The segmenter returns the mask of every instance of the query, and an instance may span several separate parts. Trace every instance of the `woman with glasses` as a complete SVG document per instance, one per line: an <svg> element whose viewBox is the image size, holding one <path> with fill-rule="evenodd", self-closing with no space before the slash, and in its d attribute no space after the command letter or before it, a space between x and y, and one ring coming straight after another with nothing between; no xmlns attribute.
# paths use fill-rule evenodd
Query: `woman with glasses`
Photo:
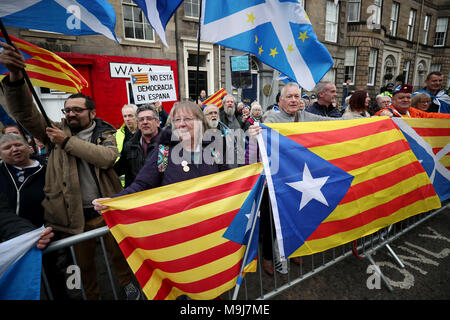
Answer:
<svg viewBox="0 0 450 320"><path fill-rule="evenodd" d="M412 98L411 102L411 106L422 111L427 111L429 108L431 104L431 98L428 94L424 92L422 92L415 94Z"/></svg>
<svg viewBox="0 0 450 320"><path fill-rule="evenodd" d="M162 130L158 143L158 147L153 150L144 166L139 172L134 181L126 189L111 197L116 197L162 186L211 174L230 168L224 163L226 158L224 152L213 148L210 140L203 140L204 134L208 127L206 119L201 109L193 102L187 101L176 103L173 107L169 115L168 122L168 126ZM93 201L95 210L100 211L108 208L97 201L101 199L97 199Z"/></svg>

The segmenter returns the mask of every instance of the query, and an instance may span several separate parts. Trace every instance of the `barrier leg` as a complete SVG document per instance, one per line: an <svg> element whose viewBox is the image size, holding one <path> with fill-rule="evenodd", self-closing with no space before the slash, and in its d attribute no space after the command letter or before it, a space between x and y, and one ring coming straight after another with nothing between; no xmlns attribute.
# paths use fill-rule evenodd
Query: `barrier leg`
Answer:
<svg viewBox="0 0 450 320"><path fill-rule="evenodd" d="M390 246L389 244L385 244L385 246L388 250L394 259L402 269L405 268L404 264L402 262L399 257L398 257L394 251ZM387 230L387 235L392 229L393 225L390 225ZM385 240L383 236L384 235L381 235L381 239L384 241Z"/></svg>
<svg viewBox="0 0 450 320"><path fill-rule="evenodd" d="M109 263L108 257L105 246L104 242L103 237L100 237L101 248L102 248L104 258L106 267L107 269L108 276L110 280L111 285L115 301L116 300L118 300L117 292L116 291L112 276L111 269Z"/></svg>
<svg viewBox="0 0 450 320"><path fill-rule="evenodd" d="M379 275L386 285L390 292L394 291L388 280L384 275L376 264L375 262L369 253L367 253L366 256L372 265L373 265L374 269Z"/></svg>
<svg viewBox="0 0 450 320"><path fill-rule="evenodd" d="M75 265L78 265L77 262L74 247L72 246L70 246L70 249L73 261ZM81 278L80 277L81 287L81 291L83 300L87 300L87 297L84 288Z"/></svg>

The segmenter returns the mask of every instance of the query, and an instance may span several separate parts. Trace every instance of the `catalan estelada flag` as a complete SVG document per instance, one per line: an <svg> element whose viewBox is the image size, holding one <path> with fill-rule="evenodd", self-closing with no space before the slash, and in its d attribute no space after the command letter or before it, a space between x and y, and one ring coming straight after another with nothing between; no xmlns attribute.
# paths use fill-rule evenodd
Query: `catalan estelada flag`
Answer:
<svg viewBox="0 0 450 320"><path fill-rule="evenodd" d="M272 206L281 258L292 257L317 253L353 241L413 215L440 207L441 203L426 173L411 150L404 136L392 120L384 117L340 121L289 123L260 125L264 128L260 140L263 145L262 153Z"/></svg>
<svg viewBox="0 0 450 320"><path fill-rule="evenodd" d="M441 201L444 201L450 198L450 119L400 118L394 118L392 119L402 131L409 143L412 150L427 173Z"/></svg>
<svg viewBox="0 0 450 320"><path fill-rule="evenodd" d="M211 104L213 104L220 108L222 107L222 100L227 94L227 92L222 88L202 102L202 105L205 106Z"/></svg>
<svg viewBox="0 0 450 320"><path fill-rule="evenodd" d="M148 84L149 82L148 74L146 73L140 73L136 74L132 74L130 75L132 83L133 84L137 84L135 85L142 84Z"/></svg>
<svg viewBox="0 0 450 320"><path fill-rule="evenodd" d="M88 83L80 73L66 61L54 53L17 38L10 36L11 40L18 48L24 56L26 65L25 69L33 85L41 87L49 88L64 92L76 93L80 92L83 88L88 86ZM6 67L0 64L0 80L9 72ZM4 42L4 40L0 38L0 41ZM0 37L2 37L1 32Z"/></svg>
<svg viewBox="0 0 450 320"><path fill-rule="evenodd" d="M102 214L148 299L174 299L183 294L195 299L213 299L235 286L246 246L226 239L223 235L258 181L262 170L262 163L250 165L157 188L108 200L103 203L110 208Z"/></svg>

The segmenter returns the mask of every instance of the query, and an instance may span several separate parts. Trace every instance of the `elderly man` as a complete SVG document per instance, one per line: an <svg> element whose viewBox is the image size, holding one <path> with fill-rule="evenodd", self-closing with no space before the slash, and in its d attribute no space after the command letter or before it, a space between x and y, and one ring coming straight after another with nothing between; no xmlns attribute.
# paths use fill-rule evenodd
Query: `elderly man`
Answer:
<svg viewBox="0 0 450 320"><path fill-rule="evenodd" d="M330 82L322 82L317 84L316 88L317 94L317 101L311 105L305 110L311 113L323 116L332 117L336 118L341 117L341 112L332 104L336 102L337 93L336 88L334 84Z"/></svg>
<svg viewBox="0 0 450 320"><path fill-rule="evenodd" d="M0 55L0 62L11 72L2 81L0 86L2 105L6 107L9 114L19 121L27 131L47 145L51 153L48 161L44 189L45 197L42 203L45 210L45 220L64 237L105 226L103 218L93 209L92 200L115 194L122 189L119 179L113 168L114 163L118 155L116 144L114 127L102 120L96 117L95 105L92 99L82 94L75 94L68 97L62 110L66 117L60 122L53 122L49 128L34 103L21 71L25 66L23 55L14 47L1 43L3 50ZM82 271L81 276L85 291L88 299L98 299L99 295L96 278L95 261L96 239L91 239L75 245L77 261ZM131 281L132 273L112 236L107 234L105 241L120 282L127 294L127 298L135 298L140 294Z"/></svg>
<svg viewBox="0 0 450 320"><path fill-rule="evenodd" d="M236 101L233 95L226 95L223 99L223 106L220 112L220 119L225 125L231 129L239 129L243 128L243 124L239 116L237 118L236 113Z"/></svg>
<svg viewBox="0 0 450 320"><path fill-rule="evenodd" d="M136 115L138 129L131 139L125 144L119 160L114 166L114 168L119 175L125 174L125 187L129 186L134 180L139 171L145 163L146 159L153 149L157 147L157 142L160 131L160 122L158 113L154 107L150 105L144 105L137 108Z"/></svg>
<svg viewBox="0 0 450 320"><path fill-rule="evenodd" d="M219 118L220 111L218 107L213 104L211 104L206 106L203 110L203 112L205 116L210 129L219 129L221 132L223 137L224 136L228 133L229 133L229 129Z"/></svg>
<svg viewBox="0 0 450 320"><path fill-rule="evenodd" d="M390 111L394 117L400 117L423 118L450 118L450 114L438 113L431 113L422 111L411 107L412 86L407 84L403 84L398 86L393 90L392 97L392 104L388 107L382 109L375 114L380 115L384 111Z"/></svg>
<svg viewBox="0 0 450 320"><path fill-rule="evenodd" d="M442 86L443 80L443 76L441 72L437 71L433 71L428 74L425 81L425 87L419 90L413 94L413 96L418 93L423 92L428 94L431 98L431 103L426 112L433 112L450 113L450 97Z"/></svg>

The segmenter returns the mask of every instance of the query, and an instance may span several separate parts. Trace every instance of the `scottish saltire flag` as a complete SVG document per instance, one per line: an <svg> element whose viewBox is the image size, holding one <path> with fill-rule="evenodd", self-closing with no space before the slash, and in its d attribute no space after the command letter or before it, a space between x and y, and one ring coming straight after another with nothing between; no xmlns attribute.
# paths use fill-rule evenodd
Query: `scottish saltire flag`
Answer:
<svg viewBox="0 0 450 320"><path fill-rule="evenodd" d="M148 299L174 299L181 295L187 295L193 299L213 299L235 286L242 262L245 246L227 239L223 235L249 195L261 174L262 164L258 163L157 188L108 200L104 202L110 208L102 214L105 220Z"/></svg>
<svg viewBox="0 0 450 320"><path fill-rule="evenodd" d="M319 42L314 32L309 19L301 4L298 0L261 0L241 1L225 0L221 1L209 0L204 0L202 6L201 29L201 39L207 41L242 51L254 54L259 60L284 74L307 90L312 90L333 65L333 60L326 47Z"/></svg>
<svg viewBox="0 0 450 320"><path fill-rule="evenodd" d="M113 7L105 0L23 0L21 1L2 1L0 8L0 17L4 25L21 28L32 29L55 32L75 36L85 35L102 34L111 39L117 41L115 34L116 15Z"/></svg>
<svg viewBox="0 0 450 320"><path fill-rule="evenodd" d="M392 118L392 119L402 131L409 143L412 150L427 173L434 187L437 194L442 202L450 198L450 119L422 119L418 118L414 119Z"/></svg>
<svg viewBox="0 0 450 320"><path fill-rule="evenodd" d="M209 97L204 101L202 103L203 106L206 106L210 104L213 104L220 108L221 108L223 103L222 100L227 94L226 90L222 88Z"/></svg>
<svg viewBox="0 0 450 320"><path fill-rule="evenodd" d="M258 249L259 227L260 214L259 207L265 182L265 175L261 174L247 198L224 234L223 237L246 246L248 253L244 265L246 269L254 261L257 256ZM256 263L250 269L245 271L255 271Z"/></svg>
<svg viewBox="0 0 450 320"><path fill-rule="evenodd" d="M0 244L0 300L40 300L40 287L42 255L42 251L36 248L36 244L44 227L42 227L7 241Z"/></svg>
<svg viewBox="0 0 450 320"><path fill-rule="evenodd" d="M418 93L422 92L428 94L433 102L434 103L439 106L438 112L443 113L450 113L450 97L447 93L446 90L441 90L435 95L431 94L430 92L425 89L421 89L415 92L414 92L412 96L413 96Z"/></svg>
<svg viewBox="0 0 450 320"><path fill-rule="evenodd" d="M80 73L66 61L54 53L17 38L10 36L11 40L18 48L24 56L26 65L25 69L33 85L43 87L50 88L64 92L68 92L75 93L80 92L83 88L88 86L88 83ZM0 63L0 80L10 71ZM0 41L5 42L2 36L0 31Z"/></svg>
<svg viewBox="0 0 450 320"><path fill-rule="evenodd" d="M409 147L408 143L394 122L384 117L376 118L321 122L319 126L313 122L269 124L263 126L263 134L259 139L262 146L262 154L272 206L281 258L285 258L311 254L329 249L365 236L394 223L416 214L441 207L439 199L426 173Z"/></svg>
<svg viewBox="0 0 450 320"><path fill-rule="evenodd" d="M165 32L166 27L170 19L177 9L184 0L133 0L142 10L148 21L152 27L156 32L165 46L168 47Z"/></svg>

